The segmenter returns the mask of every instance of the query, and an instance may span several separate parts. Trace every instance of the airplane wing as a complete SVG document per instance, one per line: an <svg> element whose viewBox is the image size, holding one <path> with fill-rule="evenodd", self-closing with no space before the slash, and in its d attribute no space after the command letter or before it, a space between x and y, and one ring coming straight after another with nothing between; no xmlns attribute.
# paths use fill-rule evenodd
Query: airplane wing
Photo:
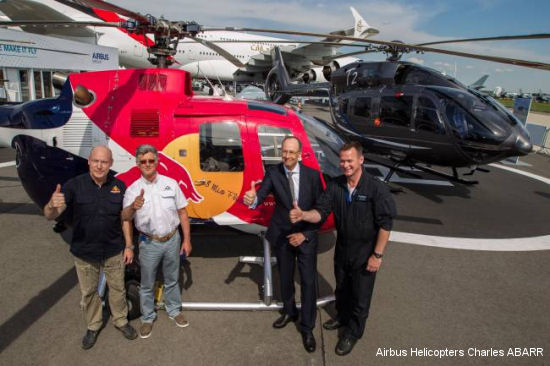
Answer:
<svg viewBox="0 0 550 366"><path fill-rule="evenodd" d="M66 15L62 12L46 4L33 0L2 0L0 3L0 11L13 21L20 21L24 20L29 21L74 21L74 19ZM36 25L20 27L26 32L57 37L76 40L89 43L96 43L96 35L94 31L83 27L52 27ZM74 7L79 6L66 1L51 0L62 8L65 5ZM82 6L79 11L92 15ZM95 18L91 17L88 20Z"/></svg>
<svg viewBox="0 0 550 366"><path fill-rule="evenodd" d="M280 46L281 53L290 76L293 78L302 73L306 72L313 67L326 65L340 55L339 50L341 47L354 42L327 37L315 43L309 44ZM244 80L257 79L263 81L265 76L273 66L273 58L270 50L266 50L254 56L242 67L237 70L234 74L235 80ZM352 7L350 7L352 13L355 21L353 28L335 31L329 34L349 36L366 39L367 37L380 33L377 29L370 27L360 14Z"/></svg>

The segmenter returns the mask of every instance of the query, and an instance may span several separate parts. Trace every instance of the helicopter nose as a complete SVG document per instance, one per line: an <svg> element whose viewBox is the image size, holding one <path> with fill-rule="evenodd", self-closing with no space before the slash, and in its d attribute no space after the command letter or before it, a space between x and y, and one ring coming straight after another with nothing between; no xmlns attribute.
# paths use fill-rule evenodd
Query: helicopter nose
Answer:
<svg viewBox="0 0 550 366"><path fill-rule="evenodd" d="M516 144L515 144L517 149L520 154L525 155L529 154L532 150L533 146L528 136L519 135L516 140Z"/></svg>

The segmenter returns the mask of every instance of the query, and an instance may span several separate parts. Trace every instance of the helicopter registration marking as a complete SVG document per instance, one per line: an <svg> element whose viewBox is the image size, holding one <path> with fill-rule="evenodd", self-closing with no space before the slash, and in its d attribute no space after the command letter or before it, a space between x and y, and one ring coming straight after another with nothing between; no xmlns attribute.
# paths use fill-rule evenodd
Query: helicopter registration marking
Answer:
<svg viewBox="0 0 550 366"><path fill-rule="evenodd" d="M348 86L355 85L358 74L356 70L356 68L352 68L346 71L347 77L347 84ZM351 84L350 81L350 77L352 77Z"/></svg>

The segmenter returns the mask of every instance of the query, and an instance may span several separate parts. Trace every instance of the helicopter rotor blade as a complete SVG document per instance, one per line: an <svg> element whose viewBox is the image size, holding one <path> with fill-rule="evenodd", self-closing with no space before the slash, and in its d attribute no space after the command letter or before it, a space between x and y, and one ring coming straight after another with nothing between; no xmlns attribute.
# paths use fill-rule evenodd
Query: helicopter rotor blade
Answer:
<svg viewBox="0 0 550 366"><path fill-rule="evenodd" d="M467 42L490 41L515 40L530 39L545 39L550 38L550 33L542 33L538 34L521 35L505 36L487 37L477 38L459 39L438 41L422 43L415 44L418 46L425 46L442 44L457 43Z"/></svg>
<svg viewBox="0 0 550 366"><path fill-rule="evenodd" d="M137 13L131 11L113 4L100 0L81 0L75 1L71 1L82 5L86 5L92 8L96 8L104 10L111 11L138 21L143 24L149 24L149 19L141 14Z"/></svg>
<svg viewBox="0 0 550 366"><path fill-rule="evenodd" d="M347 40L364 43L376 44L390 46L399 49L409 49L424 52L430 52L439 53L457 56L501 63L544 70L550 70L550 64L540 62L516 59L495 56L483 55L434 48L397 42L384 41L369 39L367 40L359 38L333 34L329 35L320 33L297 31L254 28L243 28L227 27L225 28L205 28L202 30L219 30L245 32L267 33L317 37L330 37L343 40Z"/></svg>
<svg viewBox="0 0 550 366"><path fill-rule="evenodd" d="M34 26L49 27L72 27L70 26L79 27L91 26L108 27L121 27L121 22L113 22L91 21L37 21L33 20L27 21L22 20L20 21L0 21L0 26L4 26L8 27L13 26L23 26L30 27Z"/></svg>
<svg viewBox="0 0 550 366"><path fill-rule="evenodd" d="M240 60L231 54L221 47L212 42L206 40L201 38L191 36L187 36L187 38L189 38L195 41L196 42L201 44L211 49L219 54L234 65L240 68L245 66Z"/></svg>

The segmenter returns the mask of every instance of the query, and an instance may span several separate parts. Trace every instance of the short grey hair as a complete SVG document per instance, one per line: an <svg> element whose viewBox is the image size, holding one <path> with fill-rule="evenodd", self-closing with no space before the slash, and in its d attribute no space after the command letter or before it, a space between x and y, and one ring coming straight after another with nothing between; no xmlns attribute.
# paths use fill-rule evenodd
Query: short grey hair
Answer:
<svg viewBox="0 0 550 366"><path fill-rule="evenodd" d="M155 160L157 160L158 156L158 154L157 150L154 146L147 144L142 144L137 147L135 155L136 161L136 163L140 163L139 162L138 156L146 154L150 152L153 153Z"/></svg>

